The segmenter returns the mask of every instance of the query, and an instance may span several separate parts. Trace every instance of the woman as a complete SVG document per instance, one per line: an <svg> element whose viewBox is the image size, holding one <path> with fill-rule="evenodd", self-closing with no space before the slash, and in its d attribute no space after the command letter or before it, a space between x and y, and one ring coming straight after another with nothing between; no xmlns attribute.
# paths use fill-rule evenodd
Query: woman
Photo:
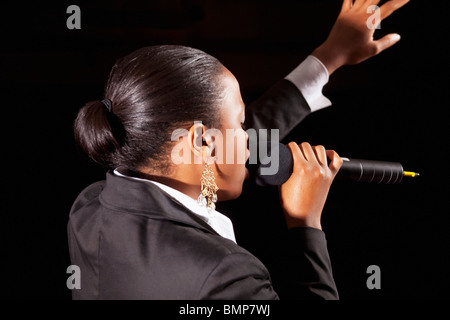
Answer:
<svg viewBox="0 0 450 320"><path fill-rule="evenodd" d="M256 109L246 113L236 79L218 60L198 50L176 46L160 46L140 49L117 62L110 74L104 100L88 103L80 111L75 122L75 137L82 148L95 161L114 170L108 172L105 181L95 183L84 190L73 204L68 225L69 247L72 264L79 266L81 273L81 289L72 290L74 299L279 299L265 266L254 256L236 244L230 220L215 210L214 201L233 199L240 195L243 182L247 174L244 163L248 156L246 132L240 127L244 121L251 127L279 128L282 137L313 109L305 92L313 99L321 94L311 94L311 86L302 91L296 82L305 76L304 70L292 73L254 105ZM315 296L330 299L339 297L333 278L324 234L321 230L320 218L329 188L342 162L337 154L320 146L312 147L306 143L289 143L294 163L293 175L280 188L280 203L284 213L287 227L286 236L276 253L283 270L282 287L287 290L283 297L293 298ZM389 34L377 40L373 38L375 29L367 27L367 7L380 1L343 0L341 11L326 41L313 52L330 74L343 65L359 63L387 49L399 41L399 34ZM409 0L390 0L379 8L381 21L404 5ZM316 109L324 106L315 104Z"/></svg>
<svg viewBox="0 0 450 320"><path fill-rule="evenodd" d="M91 185L82 192L73 205L68 226L69 245L72 264L79 266L81 271L81 289L72 291L74 299L277 299L278 295L272 285L268 271L258 259L235 243L233 229L229 219L215 210L214 202L239 197L246 174L245 161L249 156L247 145L248 136L242 127L245 120L245 109L235 77L216 59L199 50L180 46L155 46L140 49L119 60L112 69L106 87L104 100L88 103L79 112L74 125L76 140L91 159L114 170L108 172L106 180ZM293 272L290 276L298 291L307 291L325 298L337 298L324 236L321 230L320 217L330 186L343 161L337 154L320 146L289 143L294 162L294 171L290 179L280 187L280 200L288 228L284 259L288 260Z"/></svg>

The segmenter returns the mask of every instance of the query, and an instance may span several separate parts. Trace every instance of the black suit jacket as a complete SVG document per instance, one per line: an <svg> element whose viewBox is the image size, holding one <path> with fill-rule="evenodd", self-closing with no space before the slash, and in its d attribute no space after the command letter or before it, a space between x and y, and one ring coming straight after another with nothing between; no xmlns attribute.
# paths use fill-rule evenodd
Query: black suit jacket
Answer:
<svg viewBox="0 0 450 320"><path fill-rule="evenodd" d="M253 255L235 243L218 235L212 228L193 213L152 183L133 180L125 177L119 177L108 171L106 180L92 184L79 195L72 207L68 225L68 234L71 262L81 268L81 289L72 290L73 299L279 299L265 266ZM283 246L279 247L276 253L281 265L288 266L286 271L289 293L283 296L290 298L318 297L328 299L339 298L333 278L324 233L320 230L312 228L297 228L286 232ZM301 94L290 82L282 80L281 98L273 98L272 101L292 99ZM262 112L280 105L260 104ZM289 112L288 106L284 105L279 111ZM276 96L277 90L272 89L268 96ZM309 112L307 104L299 108ZM260 121L257 116L252 118L254 122Z"/></svg>
<svg viewBox="0 0 450 320"><path fill-rule="evenodd" d="M284 79L279 81L267 91L258 99L250 104L246 109L246 117L245 124L247 128L264 129L279 129L279 139L281 140L311 112L308 104L301 93L293 83Z"/></svg>
<svg viewBox="0 0 450 320"><path fill-rule="evenodd" d="M217 234L213 229L194 214L156 186L148 182L137 181L108 172L106 180L92 184L81 193L73 205L68 226L69 246L72 264L79 265L81 272L81 289L72 290L73 299L278 299L267 269L255 256L233 242ZM308 228L299 228L289 231L284 256L293 272L291 280L301 296L315 295L325 298L338 298L331 272L331 266L327 251L324 233L318 229Z"/></svg>

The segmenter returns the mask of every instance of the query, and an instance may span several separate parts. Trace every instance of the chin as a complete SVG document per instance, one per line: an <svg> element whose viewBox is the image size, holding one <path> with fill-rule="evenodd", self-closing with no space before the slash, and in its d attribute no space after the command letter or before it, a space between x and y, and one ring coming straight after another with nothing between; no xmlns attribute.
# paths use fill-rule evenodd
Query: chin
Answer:
<svg viewBox="0 0 450 320"><path fill-rule="evenodd" d="M242 193L242 182L239 186L241 187L235 187L234 189L230 190L223 190L219 189L218 194L217 192L218 200L219 201L224 201L233 200L239 197Z"/></svg>
<svg viewBox="0 0 450 320"><path fill-rule="evenodd" d="M242 193L244 181L248 178L248 171L244 166L244 170L238 174L233 180L235 181L229 181L231 180L226 181L226 186L222 185L222 189L220 185L219 184L219 189L217 193L218 199L218 201L224 201L233 200L239 197Z"/></svg>

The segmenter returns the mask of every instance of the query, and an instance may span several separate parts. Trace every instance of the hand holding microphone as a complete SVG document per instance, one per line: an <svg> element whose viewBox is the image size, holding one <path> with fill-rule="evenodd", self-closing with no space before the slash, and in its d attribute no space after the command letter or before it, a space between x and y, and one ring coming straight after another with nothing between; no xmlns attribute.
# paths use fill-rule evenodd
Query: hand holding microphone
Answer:
<svg viewBox="0 0 450 320"><path fill-rule="evenodd" d="M402 181L403 177L418 177L419 173L404 171L401 163L394 162L367 160L342 158L343 164L338 173L336 179L351 180L359 182L384 183L389 184L396 184ZM292 173L293 169L293 158L288 148L284 144L271 142L272 143L264 142L263 146L267 152L266 154L259 158L255 179L256 183L261 186L275 186L280 185L287 181ZM272 163L276 163L276 170L266 170L274 165Z"/></svg>
<svg viewBox="0 0 450 320"><path fill-rule="evenodd" d="M293 168L292 173L287 181L279 187L281 207L282 206L288 228L301 227L311 227L321 229L321 214L332 182L342 164L342 160L335 151L327 150L322 146L312 146L307 142L298 145L294 142L290 142L288 147L292 155L293 163Z"/></svg>
<svg viewBox="0 0 450 320"><path fill-rule="evenodd" d="M413 172L404 172L401 163L391 162L341 158L335 151L327 150L322 146L313 146L305 142L299 145L293 141L286 146L282 144L269 142L263 144L267 155L259 158L255 180L259 186L279 186L280 200L288 228L301 227L310 227L321 229L320 217L331 185L335 177L350 180L367 182L388 183L392 184L400 182L404 176L413 177L420 175ZM272 159L277 163L275 173L270 170L264 170L272 166ZM268 171L272 173L267 175Z"/></svg>

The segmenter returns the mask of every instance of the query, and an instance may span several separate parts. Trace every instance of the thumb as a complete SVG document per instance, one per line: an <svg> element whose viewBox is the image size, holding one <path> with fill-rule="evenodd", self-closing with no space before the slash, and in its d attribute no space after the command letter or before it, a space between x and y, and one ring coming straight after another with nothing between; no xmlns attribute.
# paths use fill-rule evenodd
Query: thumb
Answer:
<svg viewBox="0 0 450 320"><path fill-rule="evenodd" d="M377 54L389 48L399 41L400 41L401 38L399 34L394 34L396 33L392 34L389 34L385 36L378 40L374 41L374 42L376 45L377 51L376 49L376 54Z"/></svg>

